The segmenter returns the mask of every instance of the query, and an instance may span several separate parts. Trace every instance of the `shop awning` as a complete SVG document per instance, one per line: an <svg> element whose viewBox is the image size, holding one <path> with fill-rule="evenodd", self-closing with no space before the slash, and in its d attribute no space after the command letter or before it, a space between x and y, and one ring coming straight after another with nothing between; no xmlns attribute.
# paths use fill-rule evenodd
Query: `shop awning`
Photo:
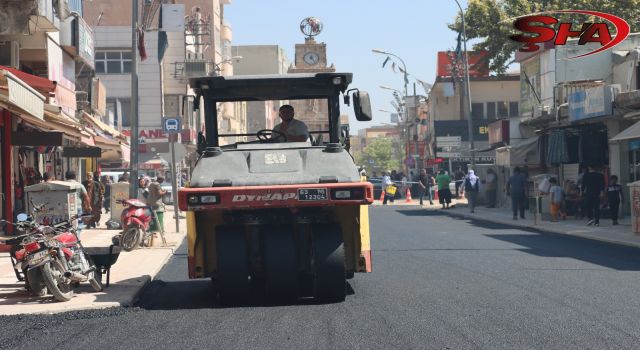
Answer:
<svg viewBox="0 0 640 350"><path fill-rule="evenodd" d="M637 139L640 138L640 122L636 122L636 123L629 127L612 138L611 137L610 142L619 142L633 139Z"/></svg>
<svg viewBox="0 0 640 350"><path fill-rule="evenodd" d="M107 133L113 136L114 137L119 137L121 134L115 129L99 120L100 119L96 118L85 112L84 111L83 116L87 121L95 126L100 131Z"/></svg>
<svg viewBox="0 0 640 350"><path fill-rule="evenodd" d="M2 107L7 109L16 114L31 116L34 119L43 120L43 114L45 97L26 82L21 79L8 70L4 69L0 65L0 103L2 103Z"/></svg>
<svg viewBox="0 0 640 350"><path fill-rule="evenodd" d="M512 166L535 165L536 166L540 164L540 151L538 145L539 137L536 136L522 141L518 144L505 147L496 148L496 164L499 165Z"/></svg>
<svg viewBox="0 0 640 350"><path fill-rule="evenodd" d="M56 88L56 83L48 79L29 74L13 68L2 66L0 64L0 70L5 70L9 72L17 77L33 88L37 90L42 93L44 92L48 93L50 92L54 92Z"/></svg>

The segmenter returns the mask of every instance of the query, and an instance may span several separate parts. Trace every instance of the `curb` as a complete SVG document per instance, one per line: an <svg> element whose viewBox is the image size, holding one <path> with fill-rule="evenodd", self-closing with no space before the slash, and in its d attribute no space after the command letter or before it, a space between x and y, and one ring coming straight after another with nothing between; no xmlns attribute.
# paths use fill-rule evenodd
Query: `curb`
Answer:
<svg viewBox="0 0 640 350"><path fill-rule="evenodd" d="M148 279L143 283L137 291L132 297L130 301L125 301L121 303L120 307L130 307L134 306L137 301L139 300L143 290L146 288L149 283L151 283L158 274L165 266L169 260L173 257L176 249L167 247L168 248L160 247L158 249L165 249L170 250L170 254L167 254L165 258L162 260L157 269L156 269L150 274ZM182 244L182 242L179 243Z"/></svg>
<svg viewBox="0 0 640 350"><path fill-rule="evenodd" d="M505 225L520 228L524 228L534 230L540 232L551 234L575 237L603 242L605 243L636 248L640 248L640 242L638 243L627 242L605 237L576 234L569 233L560 229L547 228L532 224L520 224L516 222L510 222L502 220L483 217L475 216L469 214L454 212L448 212L449 215L461 218Z"/></svg>

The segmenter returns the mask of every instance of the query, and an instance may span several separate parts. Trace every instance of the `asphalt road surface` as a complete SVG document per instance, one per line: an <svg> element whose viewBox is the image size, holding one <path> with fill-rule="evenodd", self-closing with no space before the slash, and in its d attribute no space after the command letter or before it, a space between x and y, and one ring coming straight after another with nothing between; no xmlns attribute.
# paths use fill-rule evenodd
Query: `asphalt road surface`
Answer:
<svg viewBox="0 0 640 350"><path fill-rule="evenodd" d="M412 207L372 207L373 274L358 274L349 282L352 292L344 303L320 305L305 301L292 305L269 305L258 299L251 307L223 308L214 300L215 287L208 281L186 281L186 252L182 247L158 277L144 292L139 307L68 313L59 315L0 317L0 348L49 349L107 348L242 349L248 348L271 349L295 348L316 349L353 348L514 349L631 349L640 347L640 250L569 237L545 234L498 225L452 218L439 211L427 211Z"/></svg>

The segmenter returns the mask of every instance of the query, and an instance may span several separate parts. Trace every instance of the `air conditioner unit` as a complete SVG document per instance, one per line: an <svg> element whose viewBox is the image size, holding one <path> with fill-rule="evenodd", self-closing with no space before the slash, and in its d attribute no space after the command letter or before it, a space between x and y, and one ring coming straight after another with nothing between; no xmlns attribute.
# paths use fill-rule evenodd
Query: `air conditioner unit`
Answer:
<svg viewBox="0 0 640 350"><path fill-rule="evenodd" d="M186 61L184 67L184 74L189 77L195 77L208 76L209 74L208 68L210 63L206 61Z"/></svg>
<svg viewBox="0 0 640 350"><path fill-rule="evenodd" d="M18 41L0 41L0 65L14 68L19 70L19 65L20 59L19 61L20 46Z"/></svg>

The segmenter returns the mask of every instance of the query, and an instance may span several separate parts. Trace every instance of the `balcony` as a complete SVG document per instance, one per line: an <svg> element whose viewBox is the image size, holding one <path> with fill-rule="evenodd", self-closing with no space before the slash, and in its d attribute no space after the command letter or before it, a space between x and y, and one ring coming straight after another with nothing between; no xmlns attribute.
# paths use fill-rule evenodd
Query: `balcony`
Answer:
<svg viewBox="0 0 640 350"><path fill-rule="evenodd" d="M35 0L35 8L30 18L30 29L33 31L43 31L47 32L52 31L58 31L60 27L60 19L68 17L68 12L67 1L62 0L58 1L58 5L54 6L53 0Z"/></svg>
<svg viewBox="0 0 640 350"><path fill-rule="evenodd" d="M95 56L94 47L94 35L93 31L83 18L78 16L72 16L63 21L60 27L60 45L66 52L75 58L79 58L88 66L92 69L94 69Z"/></svg>

